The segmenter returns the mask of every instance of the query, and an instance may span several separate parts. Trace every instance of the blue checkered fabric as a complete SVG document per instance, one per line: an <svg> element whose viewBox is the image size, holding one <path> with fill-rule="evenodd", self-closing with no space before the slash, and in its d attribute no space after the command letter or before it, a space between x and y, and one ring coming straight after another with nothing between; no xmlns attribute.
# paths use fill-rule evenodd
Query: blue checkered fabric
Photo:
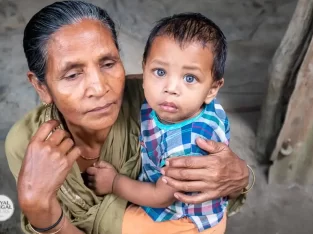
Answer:
<svg viewBox="0 0 313 234"><path fill-rule="evenodd" d="M158 119L156 114L146 102L142 105L141 112L141 134L140 138L142 158L142 170L139 179L140 181L156 183L161 176L160 170L165 164L165 160L172 157L198 155L207 155L207 153L197 146L195 142L196 138L200 137L206 139L224 143L228 145L230 138L230 130L228 118L221 105L215 99L209 104L204 106L203 110L195 117L176 124L164 124ZM192 220L200 231L213 227L223 218L228 202L226 196L199 204L186 204L179 201L174 202L171 206L164 208L160 208L142 207L145 211L154 221L159 222L179 219L186 216Z"/></svg>

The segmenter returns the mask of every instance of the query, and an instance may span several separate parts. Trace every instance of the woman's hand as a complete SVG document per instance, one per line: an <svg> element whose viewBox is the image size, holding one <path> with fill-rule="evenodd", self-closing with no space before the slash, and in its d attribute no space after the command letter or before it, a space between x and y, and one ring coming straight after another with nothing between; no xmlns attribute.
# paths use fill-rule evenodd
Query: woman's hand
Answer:
<svg viewBox="0 0 313 234"><path fill-rule="evenodd" d="M211 200L219 197L223 197L227 196L234 197L238 196L242 190L244 188L248 185L249 177L249 171L245 162L232 152L228 146L222 143L218 143L213 141L207 141L200 138L196 140L199 147L210 154L207 156L193 156L172 158L167 161L166 167L161 170L164 177L168 184L179 191L190 192L200 192L199 194L192 196L177 192L175 193L175 197L182 202L196 204Z"/></svg>
<svg viewBox="0 0 313 234"><path fill-rule="evenodd" d="M60 129L55 130L50 136L50 133L60 124L55 120L51 120L41 125L36 133L31 140L26 152L20 171L17 184L19 202L22 210L37 209L35 208L42 209L49 206L51 201L55 200L57 191L63 183L73 164L80 155L80 151L77 147L73 147L74 143L70 138L68 133Z"/></svg>

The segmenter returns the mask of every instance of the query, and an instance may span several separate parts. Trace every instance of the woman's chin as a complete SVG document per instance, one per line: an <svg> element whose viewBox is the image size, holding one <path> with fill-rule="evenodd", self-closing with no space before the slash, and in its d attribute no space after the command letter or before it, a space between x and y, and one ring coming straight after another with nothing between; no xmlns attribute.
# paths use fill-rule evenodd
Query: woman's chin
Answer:
<svg viewBox="0 0 313 234"><path fill-rule="evenodd" d="M80 118L79 119L66 121L68 126L70 128L73 127L79 131L81 131L79 129L83 130L84 131L99 131L107 129L111 127L116 122L118 115L118 111L115 111L109 115L102 116L92 115L85 115Z"/></svg>
<svg viewBox="0 0 313 234"><path fill-rule="evenodd" d="M82 126L85 126L86 129L89 129L95 131L99 131L104 130L111 127L116 122L117 116L117 115L115 116L110 116L102 117L98 119L95 119L91 121L88 121L88 125L85 124L87 123L82 123Z"/></svg>

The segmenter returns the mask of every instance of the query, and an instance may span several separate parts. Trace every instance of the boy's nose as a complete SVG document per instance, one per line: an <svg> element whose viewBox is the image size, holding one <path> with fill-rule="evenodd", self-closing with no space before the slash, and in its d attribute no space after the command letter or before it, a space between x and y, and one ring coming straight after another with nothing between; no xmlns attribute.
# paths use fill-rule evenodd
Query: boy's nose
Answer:
<svg viewBox="0 0 313 234"><path fill-rule="evenodd" d="M164 89L164 93L167 93L171 95L179 95L178 85L178 81L175 80L170 78L166 85Z"/></svg>
<svg viewBox="0 0 313 234"><path fill-rule="evenodd" d="M176 95L179 93L175 90L167 89L165 89L164 92L172 95Z"/></svg>

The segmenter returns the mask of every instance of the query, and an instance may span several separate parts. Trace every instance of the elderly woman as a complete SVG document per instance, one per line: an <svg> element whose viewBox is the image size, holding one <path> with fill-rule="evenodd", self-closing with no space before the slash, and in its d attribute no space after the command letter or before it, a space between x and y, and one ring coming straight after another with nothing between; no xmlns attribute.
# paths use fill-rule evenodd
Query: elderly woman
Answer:
<svg viewBox="0 0 313 234"><path fill-rule="evenodd" d="M131 233L131 229L126 232L122 227L131 221L127 215L127 201L113 195L97 196L85 182L87 168L102 160L109 162L120 172L132 178L137 178L140 169L139 118L140 106L144 97L140 77L125 77L124 69L120 57L114 22L104 10L91 4L75 1L66 1L52 4L44 8L32 17L25 29L23 43L25 53L29 67L28 78L44 104L30 112L13 126L6 139L6 154L11 171L17 181L19 203L22 211L22 228L25 233L100 233ZM202 191L196 197L180 194L179 199L188 203L197 203L228 195L233 201L230 205L240 201L244 196L245 188L248 184L249 172L246 163L238 157L226 146L220 143L199 141L199 146L211 155L202 157L182 157L171 160L164 172L169 185L181 191L194 191L190 184L197 184L195 191Z"/></svg>

